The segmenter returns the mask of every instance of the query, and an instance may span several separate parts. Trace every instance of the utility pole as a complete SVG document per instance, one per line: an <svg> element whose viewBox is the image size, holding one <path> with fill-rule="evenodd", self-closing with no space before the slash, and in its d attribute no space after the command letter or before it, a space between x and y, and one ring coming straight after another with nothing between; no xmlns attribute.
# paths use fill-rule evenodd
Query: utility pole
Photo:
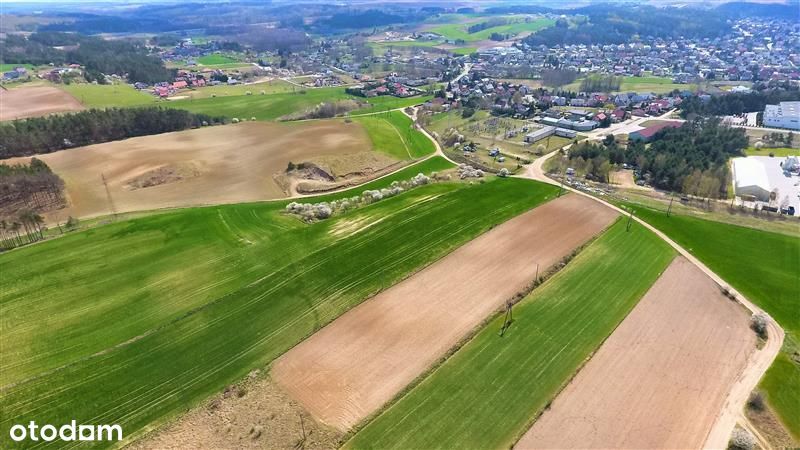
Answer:
<svg viewBox="0 0 800 450"><path fill-rule="evenodd" d="M631 209L630 213L626 226L626 232L630 230L632 218L633 216L633 210Z"/></svg>
<svg viewBox="0 0 800 450"><path fill-rule="evenodd" d="M562 176L560 185L560 189L558 194L557 197L561 197L559 196L563 193L564 187L564 182L566 175L566 169L562 172Z"/></svg>
<svg viewBox="0 0 800 450"><path fill-rule="evenodd" d="M671 192L670 202L668 208L667 213L667 217L670 217L672 204L673 204L674 196L674 192Z"/></svg>
<svg viewBox="0 0 800 450"><path fill-rule="evenodd" d="M101 173L101 177L104 185L110 210L111 210L114 220L116 220L117 216L116 210L113 201L107 182L106 178L105 178L103 173Z"/></svg>

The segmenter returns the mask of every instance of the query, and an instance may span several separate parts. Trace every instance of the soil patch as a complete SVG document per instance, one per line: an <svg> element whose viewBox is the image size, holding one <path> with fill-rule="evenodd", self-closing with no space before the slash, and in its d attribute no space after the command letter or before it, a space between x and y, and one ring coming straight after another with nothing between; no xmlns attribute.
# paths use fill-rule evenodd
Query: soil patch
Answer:
<svg viewBox="0 0 800 450"><path fill-rule="evenodd" d="M749 313L740 305L723 296L718 286L699 269L680 256L667 269L628 316L514 448L701 448L731 389L745 368L751 354L756 348L756 336L749 326Z"/></svg>
<svg viewBox="0 0 800 450"><path fill-rule="evenodd" d="M24 86L8 90L0 89L0 121L42 116L53 113L84 110L84 108L77 99L63 90L50 86L36 86L30 87Z"/></svg>
<svg viewBox="0 0 800 450"><path fill-rule="evenodd" d="M129 447L135 450L153 449L217 448L335 449L341 434L317 422L277 387L269 377L254 377L241 385L229 387L225 392L216 396L203 406L193 410L175 422L147 436Z"/></svg>
<svg viewBox="0 0 800 450"><path fill-rule="evenodd" d="M568 195L545 204L497 227L458 249L420 272L351 310L279 358L273 365L274 380L319 420L340 430L346 430L376 411L434 363L492 313L521 291L535 278L537 267L540 274L611 223L618 214L590 199L575 195Z"/></svg>

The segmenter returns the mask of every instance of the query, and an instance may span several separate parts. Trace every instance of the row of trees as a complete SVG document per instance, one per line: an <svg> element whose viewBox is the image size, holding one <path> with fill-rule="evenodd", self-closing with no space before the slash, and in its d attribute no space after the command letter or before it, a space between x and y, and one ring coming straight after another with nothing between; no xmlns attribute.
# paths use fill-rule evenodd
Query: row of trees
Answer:
<svg viewBox="0 0 800 450"><path fill-rule="evenodd" d="M748 112L757 112L764 111L766 104L775 104L785 101L800 101L800 91L796 86L788 89L771 89L746 93L734 93L725 95L715 96L706 101L694 96L684 99L680 106L681 116L688 117L695 114L704 116L721 115L736 115Z"/></svg>
<svg viewBox="0 0 800 450"><path fill-rule="evenodd" d="M723 196L727 190L729 176L727 162L730 157L743 155L743 149L749 144L744 129L724 126L716 119L700 120L685 123L681 128L666 128L655 135L652 143L647 147L644 142L638 140L630 141L625 149L617 145L612 137L600 144L586 142L578 144L570 150L569 157L572 163L581 167L590 177L599 181L608 181L609 172L614 165L626 163L636 167L643 178L655 187L710 198Z"/></svg>
<svg viewBox="0 0 800 450"><path fill-rule="evenodd" d="M21 156L48 153L68 148L118 140L132 137L157 134L188 129L210 124L224 123L224 118L192 113L182 110L157 107L127 108L94 109L71 114L57 115L4 122L0 126L0 159Z"/></svg>
<svg viewBox="0 0 800 450"><path fill-rule="evenodd" d="M580 89L583 92L611 92L620 90L622 78L611 75L605 75L597 74L585 77L581 82Z"/></svg>

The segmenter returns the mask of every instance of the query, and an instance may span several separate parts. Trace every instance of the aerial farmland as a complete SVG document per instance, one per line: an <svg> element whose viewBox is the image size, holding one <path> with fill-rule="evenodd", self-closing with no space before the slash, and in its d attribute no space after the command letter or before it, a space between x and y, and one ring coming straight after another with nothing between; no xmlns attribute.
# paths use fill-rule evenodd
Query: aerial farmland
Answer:
<svg viewBox="0 0 800 450"><path fill-rule="evenodd" d="M8 3L0 17L0 448L266 449L696 449L767 450L800 447L800 311L799 130L780 111L794 111L800 95L795 67L800 41L792 3L637 4L529 5L484 2L415 4L207 2L200 5L163 1L87 3L70 0Z"/></svg>

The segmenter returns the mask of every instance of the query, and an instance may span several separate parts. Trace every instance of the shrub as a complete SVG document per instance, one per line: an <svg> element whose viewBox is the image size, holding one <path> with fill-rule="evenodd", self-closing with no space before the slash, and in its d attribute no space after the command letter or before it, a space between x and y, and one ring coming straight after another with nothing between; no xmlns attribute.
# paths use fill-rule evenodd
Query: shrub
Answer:
<svg viewBox="0 0 800 450"><path fill-rule="evenodd" d="M728 450L754 450L756 442L752 435L746 430L742 428L737 426L734 430L731 436L728 446Z"/></svg>
<svg viewBox="0 0 800 450"><path fill-rule="evenodd" d="M498 176L504 178L509 176L509 172L507 168L503 168L498 172Z"/></svg>
<svg viewBox="0 0 800 450"><path fill-rule="evenodd" d="M234 123L239 123L239 119L235 117L231 119L231 122Z"/></svg>
<svg viewBox="0 0 800 450"><path fill-rule="evenodd" d="M765 405L763 396L759 391L755 391L750 394L747 404L748 408L755 411L762 411L765 409Z"/></svg>
<svg viewBox="0 0 800 450"><path fill-rule="evenodd" d="M766 317L764 313L757 313L752 316L751 321L751 327L756 333L759 337L763 339L767 339L768 335L767 330L767 321Z"/></svg>

